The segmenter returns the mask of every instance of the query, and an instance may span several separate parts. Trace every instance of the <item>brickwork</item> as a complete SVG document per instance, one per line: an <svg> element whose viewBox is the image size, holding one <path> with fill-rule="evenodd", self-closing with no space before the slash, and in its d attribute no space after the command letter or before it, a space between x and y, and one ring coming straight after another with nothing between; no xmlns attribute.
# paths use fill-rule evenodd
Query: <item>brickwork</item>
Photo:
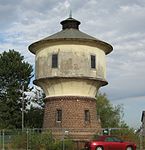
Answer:
<svg viewBox="0 0 145 150"><path fill-rule="evenodd" d="M66 96L62 97L57 97L47 98L46 101L45 108L44 121L43 128L48 128L53 129L53 131L57 136L61 135L62 130L57 131L59 130L56 129L66 129L70 131L69 134L73 139L87 139L91 137L94 133L99 131L101 127L100 128L100 123L98 117L97 119L96 107L96 103L95 99L86 97L69 96ZM61 122L57 122L56 117L56 113L58 109L61 110L62 110L62 120ZM90 114L90 119L89 121L85 121L85 110L89 110ZM83 128L83 132L82 130Z"/></svg>

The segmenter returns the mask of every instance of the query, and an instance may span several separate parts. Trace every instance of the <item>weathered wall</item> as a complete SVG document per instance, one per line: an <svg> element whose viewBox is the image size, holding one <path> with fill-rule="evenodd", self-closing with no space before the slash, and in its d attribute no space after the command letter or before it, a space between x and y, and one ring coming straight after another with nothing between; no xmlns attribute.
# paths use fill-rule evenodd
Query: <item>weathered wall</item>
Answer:
<svg viewBox="0 0 145 150"><path fill-rule="evenodd" d="M98 48L91 46L84 45L80 44L59 44L57 45L53 45L45 47L38 51L37 50L36 59L36 79L41 78L58 76L63 77L83 77L81 76L96 78L106 79L106 66L105 55L104 51ZM58 62L59 66L58 69L51 68L51 64L52 64L51 60L52 54L56 54L57 52L58 56ZM91 66L90 55L95 55L96 57L96 69L91 69Z"/></svg>
<svg viewBox="0 0 145 150"><path fill-rule="evenodd" d="M101 86L98 80L102 80L105 81L106 79L106 66L105 55L104 51L91 45L86 45L82 43L77 42L73 44L70 44L70 42L62 44L63 43L53 43L53 44L42 47L38 50L37 49L36 60L36 78L37 84L43 88L47 97L58 96L72 95L73 96L82 96L95 97L96 94L100 86ZM58 54L58 68L52 68L52 54ZM94 69L91 68L91 55L95 55L96 57L96 68ZM38 79L44 79L43 81L41 80L41 81Z"/></svg>

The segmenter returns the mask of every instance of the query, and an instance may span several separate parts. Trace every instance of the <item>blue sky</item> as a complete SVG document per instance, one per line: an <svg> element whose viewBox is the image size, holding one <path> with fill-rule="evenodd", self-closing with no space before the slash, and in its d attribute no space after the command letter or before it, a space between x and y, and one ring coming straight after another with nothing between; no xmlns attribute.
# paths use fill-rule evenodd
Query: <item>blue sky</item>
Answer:
<svg viewBox="0 0 145 150"><path fill-rule="evenodd" d="M0 53L7 51L10 49L14 49L22 53L27 61L34 65L34 55L28 51L28 46L33 42L43 38L61 30L61 26L59 23L64 19L68 18L70 9L72 10L72 14L75 19L81 21L80 30L109 43L114 47L114 51L107 56L107 79L110 84L105 87L101 88L101 92L105 92L113 105L123 104L124 108L124 119L130 126L136 128L141 125L141 119L142 111L145 110L145 40L145 0L83 0L38 0L34 2L34 0L0 0Z"/></svg>

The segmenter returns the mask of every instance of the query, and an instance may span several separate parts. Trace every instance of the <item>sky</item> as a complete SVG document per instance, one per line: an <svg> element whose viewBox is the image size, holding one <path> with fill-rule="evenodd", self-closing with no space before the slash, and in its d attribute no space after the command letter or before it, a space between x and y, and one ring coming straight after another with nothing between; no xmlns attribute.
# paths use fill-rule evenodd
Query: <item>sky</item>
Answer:
<svg viewBox="0 0 145 150"><path fill-rule="evenodd" d="M81 22L80 29L81 31L107 42L113 46L113 52L107 55L107 81L110 83L106 86L101 88L101 92L106 93L108 98L113 105L123 104L124 110L124 120L130 127L139 128L141 124L141 119L142 111L145 110L145 0L35 0L0 0L0 53L13 49L20 52L21 54L25 56L25 60L34 65L35 57L28 50L28 46L32 43L57 32L61 30L60 20L61 21L69 17L70 10L72 10L72 16Z"/></svg>

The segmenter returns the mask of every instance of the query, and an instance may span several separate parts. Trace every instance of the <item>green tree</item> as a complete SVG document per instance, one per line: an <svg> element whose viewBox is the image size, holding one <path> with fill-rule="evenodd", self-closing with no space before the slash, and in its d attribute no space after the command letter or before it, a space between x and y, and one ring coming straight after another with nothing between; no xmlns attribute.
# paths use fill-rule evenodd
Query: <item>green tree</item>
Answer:
<svg viewBox="0 0 145 150"><path fill-rule="evenodd" d="M22 98L22 86L26 91L28 88L28 86L32 77L32 72L33 70L31 65L25 61L24 62L24 58L20 53L13 50L9 50L7 53L6 51L0 54L0 128L20 128L21 126L21 118L22 102L21 104ZM27 101L25 101L25 107L28 105Z"/></svg>
<svg viewBox="0 0 145 150"><path fill-rule="evenodd" d="M45 96L45 94L41 88L37 86L34 86L31 91L30 100L33 104L34 103L39 107L43 109L45 104L45 101L44 103L45 100L44 101Z"/></svg>
<svg viewBox="0 0 145 150"><path fill-rule="evenodd" d="M113 106L108 99L106 95L106 94L97 93L99 94L96 97L97 109L97 113L100 117L101 122L102 126L102 128L111 128L116 127L114 128L121 127L123 128L128 126L126 124L122 119L124 114L123 111L123 105L119 105Z"/></svg>
<svg viewBox="0 0 145 150"><path fill-rule="evenodd" d="M26 122L25 126L28 128L42 128L43 123L44 107L44 101L45 95L43 91L40 87L35 86L30 90L32 91L27 93L29 93L27 96L29 100L31 103L30 102L30 107L27 108L25 115L25 124Z"/></svg>
<svg viewBox="0 0 145 150"><path fill-rule="evenodd" d="M26 120L25 124L26 122L25 126L28 128L42 128L43 122L44 108L38 107L34 107L32 104L30 108L30 109L27 110L25 114L25 120Z"/></svg>

